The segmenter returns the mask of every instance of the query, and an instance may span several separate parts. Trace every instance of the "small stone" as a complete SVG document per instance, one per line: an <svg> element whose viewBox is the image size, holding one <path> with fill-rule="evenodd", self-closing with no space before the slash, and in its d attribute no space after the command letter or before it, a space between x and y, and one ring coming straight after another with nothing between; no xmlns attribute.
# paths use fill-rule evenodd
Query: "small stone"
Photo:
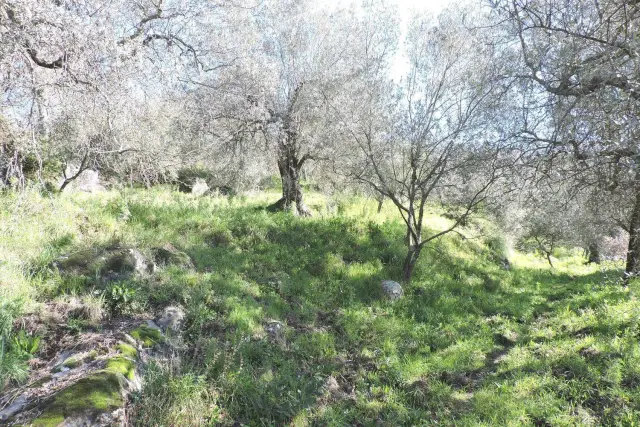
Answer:
<svg viewBox="0 0 640 427"><path fill-rule="evenodd" d="M285 343L285 327L281 322L277 321L270 321L265 325L265 330L268 334L271 341L281 343Z"/></svg>
<svg viewBox="0 0 640 427"><path fill-rule="evenodd" d="M404 293L402 286L398 283L394 281L389 280L385 280L381 282L381 286L386 298L390 300L394 300L398 299L402 297Z"/></svg>
<svg viewBox="0 0 640 427"><path fill-rule="evenodd" d="M178 331L181 329L183 320L185 316L184 311L180 307L174 306L169 306L164 309L160 318L158 319L157 324L162 330L167 330Z"/></svg>
<svg viewBox="0 0 640 427"><path fill-rule="evenodd" d="M147 320L146 323L147 323L147 327L151 329L161 330L160 326L159 326L152 320Z"/></svg>

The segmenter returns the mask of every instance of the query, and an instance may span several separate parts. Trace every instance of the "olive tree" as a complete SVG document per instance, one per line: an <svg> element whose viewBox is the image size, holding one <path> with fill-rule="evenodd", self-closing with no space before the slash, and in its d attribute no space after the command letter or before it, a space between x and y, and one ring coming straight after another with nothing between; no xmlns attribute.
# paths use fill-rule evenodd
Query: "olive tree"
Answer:
<svg viewBox="0 0 640 427"><path fill-rule="evenodd" d="M232 56L233 31L246 13L241 0L229 6L191 0L141 0L35 1L1 0L0 5L0 84L2 91L0 98L0 113L12 121L20 137L20 143L12 145L14 151L34 153L40 160L46 150L57 146L61 151L46 154L61 157L62 163L75 163L83 166L110 163L113 157L119 157L122 163L143 163L156 157L158 150L146 151L146 146L139 143L135 126L124 126L125 117L139 117L145 105L166 103L174 95L180 79L187 73L210 73L227 64ZM71 124L88 129L75 129L66 144L60 144L60 128L65 126L68 132ZM74 177L74 173L65 177L65 182ZM7 155L14 159L21 156Z"/></svg>
<svg viewBox="0 0 640 427"><path fill-rule="evenodd" d="M436 20L418 15L411 24L406 40L409 63L408 71L398 86L388 81L379 74L358 89L365 96L350 105L352 109L343 121L346 133L358 148L360 159L351 170L354 179L368 184L396 206L407 228L407 253L403 267L403 279L409 281L422 249L430 242L464 225L468 217L486 201L494 185L503 175L504 162L507 158L503 140L492 117L502 108L500 102L504 88L496 71L498 64L492 45L483 43L482 32L465 25L470 16L460 11L447 11ZM430 229L426 221L426 212L432 204L440 204L451 219L449 226L441 230Z"/></svg>
<svg viewBox="0 0 640 427"><path fill-rule="evenodd" d="M640 89L637 34L640 23L640 3L612 0L571 0L559 3L551 0L506 0L492 2L506 36L504 42L518 49L520 61L514 62L512 76L529 83L538 90L538 98L549 112L549 119L541 124L524 123L523 132L531 146L535 146L545 160L560 159L566 175L575 177L580 186L589 186L612 204L617 204L620 224L630 235L624 281L638 274L640 266L640 153L637 142Z"/></svg>

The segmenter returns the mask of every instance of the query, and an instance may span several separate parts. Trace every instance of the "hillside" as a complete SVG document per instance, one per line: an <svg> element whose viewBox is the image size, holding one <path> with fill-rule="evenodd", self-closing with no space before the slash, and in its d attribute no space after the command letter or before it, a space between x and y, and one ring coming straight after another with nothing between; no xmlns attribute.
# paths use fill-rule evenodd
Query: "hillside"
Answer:
<svg viewBox="0 0 640 427"><path fill-rule="evenodd" d="M640 417L640 308L636 301L637 284L625 290L618 283L621 264L585 265L579 253L564 249L552 270L542 257L510 251L511 268L507 270L500 264L501 236L487 220L480 220L435 242L422 254L411 284L404 286L404 296L396 301L385 300L379 282L401 278L404 229L391 204L377 214L375 201L355 198L334 200L311 194L306 202L316 214L307 219L261 209L276 196L265 193L228 197L196 197L164 189L42 196L34 192L8 193L0 199L0 330L5 336L0 366L1 410L27 390L51 380L46 372L64 352L65 371L82 383L65 389L97 397L81 408L49 395L23 403L24 410L31 410L37 425L58 425L78 411L102 412L123 406L109 378L135 377L142 388L130 387L125 422L141 426L232 425L470 425L634 425ZM160 316L167 307L176 307L185 314L175 332L146 344L139 324ZM83 376L83 368L105 362L106 380ZM136 253L131 271L110 262L111 257ZM80 363L66 363L90 337L96 338L96 348L84 346ZM441 227L447 220L434 214L427 219L429 227ZM121 340L124 335L134 336L133 351ZM143 273L138 273L138 254L144 260Z"/></svg>

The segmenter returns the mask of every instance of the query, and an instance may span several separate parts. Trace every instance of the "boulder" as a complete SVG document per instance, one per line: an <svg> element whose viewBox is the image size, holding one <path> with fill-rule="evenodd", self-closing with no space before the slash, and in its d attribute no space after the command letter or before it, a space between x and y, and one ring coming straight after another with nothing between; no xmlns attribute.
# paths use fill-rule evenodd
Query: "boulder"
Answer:
<svg viewBox="0 0 640 427"><path fill-rule="evenodd" d="M126 279L136 276L144 276L154 273L156 267L154 262L147 259L143 253L137 249L133 248L113 248L109 249L93 249L81 251L75 253L61 258L54 262L54 266L58 268L61 273L69 273L75 275L94 276L97 271L102 281L107 282Z"/></svg>
<svg viewBox="0 0 640 427"><path fill-rule="evenodd" d="M196 196L201 196L206 194L209 190L209 186L205 180L201 178L196 178L191 189L191 194L195 195Z"/></svg>
<svg viewBox="0 0 640 427"><path fill-rule="evenodd" d="M155 263L146 259L146 258L139 250L132 248L128 248L111 252L104 256L104 264L100 271L102 276L108 279L120 280L135 276L143 276L155 273Z"/></svg>
<svg viewBox="0 0 640 427"><path fill-rule="evenodd" d="M96 192L104 191L105 188L100 178L99 171L91 169L86 169L73 181L65 187L65 191L77 191L93 193ZM78 170L78 166L71 165L67 167L65 172L67 177L72 177ZM65 178L61 178L58 187L59 189Z"/></svg>
<svg viewBox="0 0 640 427"><path fill-rule="evenodd" d="M397 282L390 280L384 280L381 284L381 288L386 298L393 301L398 299L402 297L404 293L402 286Z"/></svg>

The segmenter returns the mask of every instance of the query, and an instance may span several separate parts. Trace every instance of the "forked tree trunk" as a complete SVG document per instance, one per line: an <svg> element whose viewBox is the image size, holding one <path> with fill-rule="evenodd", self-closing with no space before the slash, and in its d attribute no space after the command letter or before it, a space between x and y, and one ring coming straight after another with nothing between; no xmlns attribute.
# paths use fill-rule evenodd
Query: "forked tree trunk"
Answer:
<svg viewBox="0 0 640 427"><path fill-rule="evenodd" d="M626 286L630 279L638 275L638 271L640 256L640 186L636 191L635 199L629 225L629 239L625 271L623 284Z"/></svg>
<svg viewBox="0 0 640 427"><path fill-rule="evenodd" d="M422 249L421 224L417 224L417 229L412 230L412 225L415 224L414 218L415 214L412 207L410 207L407 219L407 233L405 239L408 249L403 266L403 280L405 283L409 283L412 277L413 271L418 260Z"/></svg>
<svg viewBox="0 0 640 427"><path fill-rule="evenodd" d="M279 156L278 165L282 183L282 198L275 203L269 206L268 210L275 211L284 210L288 211L295 206L295 214L302 216L311 216L311 212L304 202L302 188L300 182L300 174L302 167L301 163L294 155L290 155L286 151Z"/></svg>

